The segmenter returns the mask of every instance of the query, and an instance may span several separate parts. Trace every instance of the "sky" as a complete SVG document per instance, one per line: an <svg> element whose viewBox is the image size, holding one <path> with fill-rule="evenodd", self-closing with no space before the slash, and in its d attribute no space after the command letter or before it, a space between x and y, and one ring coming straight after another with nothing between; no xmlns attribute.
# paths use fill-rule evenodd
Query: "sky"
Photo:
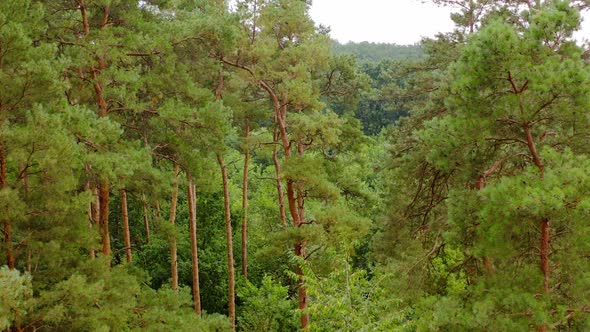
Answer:
<svg viewBox="0 0 590 332"><path fill-rule="evenodd" d="M359 42L363 41L376 42L383 42L401 44L411 44L419 42L422 36L433 37L437 32L452 31L453 24L449 17L451 10L430 4L425 4L418 0L313 0L310 14L316 24L322 24L331 27L331 37L342 43L350 41Z"/></svg>
<svg viewBox="0 0 590 332"><path fill-rule="evenodd" d="M359 42L363 41L393 43L401 45L418 43L422 37L432 37L439 32L447 32L453 30L453 23L450 18L450 9L423 3L419 0L313 0L310 14L315 23L331 27L331 37L342 43L350 41ZM582 31L576 35L578 40L590 37L590 14L586 13Z"/></svg>

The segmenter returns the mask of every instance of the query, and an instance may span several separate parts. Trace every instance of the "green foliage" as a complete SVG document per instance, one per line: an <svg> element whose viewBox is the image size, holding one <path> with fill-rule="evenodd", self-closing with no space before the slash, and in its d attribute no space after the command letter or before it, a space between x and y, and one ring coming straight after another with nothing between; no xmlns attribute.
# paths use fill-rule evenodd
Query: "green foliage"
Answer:
<svg viewBox="0 0 590 332"><path fill-rule="evenodd" d="M16 327L20 326L31 309L34 302L30 275L25 274L21 275L20 271L14 270L10 270L5 265L0 268L0 286L4 290L0 296L0 329L8 329L14 326Z"/></svg>
<svg viewBox="0 0 590 332"><path fill-rule="evenodd" d="M387 275L375 275L372 279L368 277L365 271L353 269L346 259L336 257L332 263L332 272L325 277L312 276L305 279L312 300L309 310L313 318L311 331L378 331L399 330L403 325L404 318L401 302L387 293L381 283L385 279L391 277Z"/></svg>
<svg viewBox="0 0 590 332"><path fill-rule="evenodd" d="M420 45L400 45L384 43L379 43L363 42L357 43L353 42L349 42L345 44L341 44L336 41L334 41L332 47L335 54L350 54L354 55L362 62L379 62L386 59L402 60L409 59L415 59L423 57L424 55Z"/></svg>
<svg viewBox="0 0 590 332"><path fill-rule="evenodd" d="M217 157L223 156L229 179L232 237L242 236L241 220L247 220L248 280L238 271L238 328L243 331L297 331L302 313L310 313L312 331L458 331L589 330L589 248L590 178L589 137L590 75L587 52L570 39L580 24L579 8L588 8L589 1L433 1L459 9L452 17L458 29L411 46L362 43L332 44L325 28L315 26L309 16L310 0L239 0L232 8L227 1L181 0L145 1L60 1L5 0L0 2L0 82L0 149L0 250L10 266L0 268L0 329L58 331L227 331L228 269L222 182ZM194 312L191 244L188 224L187 175L197 186L197 230L202 316ZM171 243L178 248L179 290L171 290ZM124 264L123 214L128 217L133 262ZM234 241L236 267L242 262L240 241ZM279 216L279 189L284 195L285 221ZM244 180L248 185L248 209L241 202ZM176 211L172 210L175 182L179 188ZM122 211L121 191L127 192L127 211ZM298 297L302 286L310 293L306 300ZM541 235L549 224L549 244ZM249 156L249 174L241 169ZM540 244L549 246L546 254L538 249Z"/></svg>
<svg viewBox="0 0 590 332"><path fill-rule="evenodd" d="M136 307L135 314L136 314L132 330L141 331L163 331L173 329L177 331L221 332L230 331L229 323L226 317L216 314L211 315L205 314L201 317L197 316L192 307L192 301L189 288L183 288L176 292L170 289L164 288L157 291L149 288L142 290L138 300L140 304Z"/></svg>
<svg viewBox="0 0 590 332"><path fill-rule="evenodd" d="M269 276L265 276L262 280L261 284L259 288L247 281L245 286L238 291L238 297L243 303L238 322L239 330L244 331L292 331L297 329L298 320L296 313L296 303L289 296L288 291L288 287L283 286L275 281Z"/></svg>
<svg viewBox="0 0 590 332"><path fill-rule="evenodd" d="M468 331L477 330L527 330L544 326L576 330L586 324L586 318L568 314L586 306L585 295L569 294L570 276L585 284L585 273L573 277L569 263L581 269L587 263L577 260L587 248L579 245L578 236L588 232L583 228L570 229L577 221L579 203L583 205L586 190L585 169L586 152L577 141L584 130L577 126L587 121L585 115L588 105L587 85L590 77L587 64L582 61L580 49L568 40L580 15L567 2L546 2L523 17L531 25L525 29L489 15L478 32L472 35L448 70L453 81L444 81L423 109L405 122L396 134L410 133L404 143L395 142L393 148L406 148L410 153L405 156L396 151L394 164L404 168L390 171L397 185L408 186L414 190L392 195L394 204L401 203L403 208L392 214L390 224L401 230L401 235L382 234L384 239L405 238L409 251L399 245L389 246L390 270L399 275L411 294L417 291L422 296L414 300L414 317L409 326L418 330ZM539 246L543 244L541 229L545 221L549 222L550 253L545 257ZM415 179L404 179L406 171L419 176ZM548 273L541 267L545 260L549 264ZM474 13L465 11L465 18ZM419 254L412 253L418 247Z"/></svg>

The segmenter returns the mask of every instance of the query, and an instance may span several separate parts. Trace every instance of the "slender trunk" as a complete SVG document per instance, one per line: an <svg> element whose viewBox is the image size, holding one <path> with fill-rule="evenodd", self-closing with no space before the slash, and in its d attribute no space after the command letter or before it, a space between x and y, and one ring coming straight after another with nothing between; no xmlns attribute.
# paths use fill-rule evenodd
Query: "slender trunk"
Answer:
<svg viewBox="0 0 590 332"><path fill-rule="evenodd" d="M128 217L128 213L127 194L125 188L120 190L121 195L122 215L123 223L124 239L125 245L126 259L127 263L131 263L132 261L131 243L130 234L129 222Z"/></svg>
<svg viewBox="0 0 590 332"><path fill-rule="evenodd" d="M245 145L246 145L244 154L245 154L244 160L243 175L242 205L243 214L242 223L242 232L241 236L242 244L242 272L245 278L248 279L248 272L247 268L248 264L247 255L247 247L248 215L248 175L249 167L250 153L247 140L249 136L250 132L250 128L248 119L246 117L245 124L245 138L246 140Z"/></svg>
<svg viewBox="0 0 590 332"><path fill-rule="evenodd" d="M12 240L12 226L10 222L6 221L4 223L4 241L6 245L6 250L7 264L9 268L11 270L15 268L15 261L14 250Z"/></svg>
<svg viewBox="0 0 590 332"><path fill-rule="evenodd" d="M298 309L302 312L300 317L301 325L302 329L304 330L308 328L310 320L310 315L306 311L308 305L307 298L307 291L304 282L304 275L301 264L297 266L298 286ZM295 255L305 260L305 243L301 241L296 243L295 248Z"/></svg>
<svg viewBox="0 0 590 332"><path fill-rule="evenodd" d="M101 58L99 61L99 67L98 69L93 66L91 66L90 70L92 79L94 82L94 86L96 102L99 108L99 117L106 117L108 112L108 105L104 97L103 88L102 82L98 78L97 72L104 70L105 66L104 62Z"/></svg>
<svg viewBox="0 0 590 332"><path fill-rule="evenodd" d="M162 214L160 206L160 204L159 200L156 200L155 204L156 214L157 218L162 218Z"/></svg>
<svg viewBox="0 0 590 332"><path fill-rule="evenodd" d="M99 193L99 208L101 233L102 237L102 252L104 256L110 256L111 252L111 248L109 226L109 209L110 191L110 187L108 181L101 181L98 189Z"/></svg>
<svg viewBox="0 0 590 332"><path fill-rule="evenodd" d="M100 117L105 117L108 112L108 107L105 97L104 99L103 84L99 79L97 73L103 71L106 66L103 56L98 56L98 69L94 65L90 66L90 73L93 84L95 95L95 101L99 108L99 112L98 113ZM82 23L85 37L88 37L90 33L90 27L85 0L78 0L79 7L82 19ZM110 7L106 6L104 10L103 17L101 24L101 29L107 28L106 27L110 11Z"/></svg>
<svg viewBox="0 0 590 332"><path fill-rule="evenodd" d="M297 204L299 217L299 221L300 225L304 222L305 218L305 208L304 210L305 203L303 191L303 188L301 184L297 184ZM297 146L297 150L300 157L303 157L305 149L303 144L299 143Z"/></svg>
<svg viewBox="0 0 590 332"><path fill-rule="evenodd" d="M27 250L26 271L30 274L31 274L32 270L32 251L30 247L28 247Z"/></svg>
<svg viewBox="0 0 590 332"><path fill-rule="evenodd" d="M95 225L99 226L98 227L101 232L100 219L100 204L99 191L97 186L93 184L93 201L91 205L92 207L92 222L90 226L96 233ZM96 257L96 248L92 247L90 255L94 258Z"/></svg>
<svg viewBox="0 0 590 332"><path fill-rule="evenodd" d="M533 136L532 135L531 129L529 124L525 124L523 127L525 132L527 144L530 153L534 164L536 165L539 170L540 174L540 177L543 178L544 176L544 170L545 166L541 160L536 147Z"/></svg>
<svg viewBox="0 0 590 332"><path fill-rule="evenodd" d="M174 169L174 176L173 189L171 201L170 206L170 222L173 226L174 230L173 234L170 238L171 264L172 290L178 291L178 265L177 254L176 231L175 224L177 204L178 198L178 176L180 172L180 168L178 164L175 164ZM159 203L157 206L159 207Z"/></svg>
<svg viewBox="0 0 590 332"><path fill-rule="evenodd" d="M6 188L8 184L7 175L7 154L6 149L3 142L0 141L0 189L2 189Z"/></svg>
<svg viewBox="0 0 590 332"><path fill-rule="evenodd" d="M285 118L286 114L285 106L281 106L275 109L275 118L277 122L279 129L280 137L283 147L285 158L288 159L291 157L291 145L286 128L286 122ZM289 207L289 210L293 220L294 226L298 227L301 221L299 215L298 210L298 206L296 197L295 192L295 185L292 179L287 179L287 199Z"/></svg>
<svg viewBox="0 0 590 332"><path fill-rule="evenodd" d="M6 177L7 171L8 169L6 165L6 161L7 157L6 148L2 142L1 140L0 142L0 189L4 189L8 187L8 180Z"/></svg>
<svg viewBox="0 0 590 332"><path fill-rule="evenodd" d="M550 274L549 261L549 257L550 227L550 223L548 219L544 219L541 223L540 255L541 269L544 277L543 288L544 292L549 293L549 280Z"/></svg>
<svg viewBox="0 0 590 332"><path fill-rule="evenodd" d="M549 219L545 218L540 222L540 250L539 254L540 260L540 268L543 275L543 292L548 294L550 290L549 283L550 272L549 263L550 223ZM544 178L545 167L541 159L535 144L530 125L529 123L524 123L523 128L525 133L527 145L534 164L538 168L541 180ZM538 326L538 332L546 332L549 327L545 324Z"/></svg>
<svg viewBox="0 0 590 332"><path fill-rule="evenodd" d="M109 212L110 188L107 180L104 180L99 183L99 224L101 228L102 244L102 251L104 256L109 256L111 252L110 245L110 237L108 220ZM104 96L102 84L97 76L97 72L105 69L106 65L103 58L99 56L98 63L98 69L93 66L90 67L90 71L91 77L94 82L95 98L99 109L98 111L99 117L107 117L107 104ZM90 27L85 0L78 0L78 3L82 19L82 23L85 37L88 37L90 33ZM105 15L108 19L108 7L105 10Z"/></svg>
<svg viewBox="0 0 590 332"><path fill-rule="evenodd" d="M276 180L277 194L278 192L279 207L281 222L284 227L287 227L287 220L285 206L284 191L282 183L280 176L281 167L278 158L278 151L277 147L278 139L278 128L275 128L274 137L273 135L274 140L273 155L273 160L275 168Z"/></svg>
<svg viewBox="0 0 590 332"><path fill-rule="evenodd" d="M234 268L233 245L232 234L231 215L230 206L229 187L227 169L222 156L218 153L217 158L221 169L223 184L224 207L225 211L226 230L228 266L228 297L229 301L228 306L228 311L232 330L235 330L235 320L236 316L235 311L235 275Z"/></svg>
<svg viewBox="0 0 590 332"><path fill-rule="evenodd" d="M87 212L88 218L88 226L92 232L94 220L94 212L93 201L88 202L88 208ZM89 255L91 258L95 258L96 256L95 250L93 245L91 243L89 250ZM91 186L89 181L88 180L85 184L85 191L90 191ZM93 198L94 196L94 190L93 192Z"/></svg>
<svg viewBox="0 0 590 332"><path fill-rule="evenodd" d="M94 224L97 224L102 238L102 251L104 255L110 255L110 236L108 226L108 217L109 187L106 181L98 184L98 188L95 192L96 199L92 207L92 217ZM101 84L97 79L97 70L94 66L90 66L91 79L94 81L95 99L99 109L98 113L101 118L107 116L107 105L103 95L103 89ZM80 11L83 30L83 37L89 38L90 33L90 26L87 6L85 0L78 0L78 6ZM81 80L84 81L84 73L82 68L78 68L78 73ZM103 61L99 61L99 70L103 70L105 65ZM90 256L95 258L95 249L90 247Z"/></svg>
<svg viewBox="0 0 590 332"><path fill-rule="evenodd" d="M304 199L301 188L297 186L292 179L287 179L287 200L289 205L289 209L295 227L300 227L304 225ZM298 307L301 312L301 326L303 330L308 328L310 320L309 314L305 312L308 305L307 291L304 282L304 274L301 264L297 266L298 283ZM275 118L277 122L285 156L287 159L291 157L291 142L288 136L286 120L287 111L286 107L287 103L283 103L281 107L276 107L277 103L275 103ZM306 260L305 251L305 241L300 240L295 243L295 255L302 260ZM301 157L304 152L303 146L299 143L297 151Z"/></svg>
<svg viewBox="0 0 590 332"><path fill-rule="evenodd" d="M308 304L307 291L304 282L304 274L301 266L297 266L298 282L298 308L302 313L300 318L302 327L304 330L309 326L310 316L306 311ZM305 208L304 210L305 203L302 185L297 185L297 204L299 221L298 222L297 227L301 227L304 225L305 217ZM295 254L303 260L307 259L305 252L306 246L305 241L298 241L295 246ZM305 150L303 144L298 144L297 149L299 156L303 156Z"/></svg>
<svg viewBox="0 0 590 332"><path fill-rule="evenodd" d="M150 241L150 228L148 214L147 204L145 196L146 195L142 193L142 204L143 212L144 226L146 237L146 242L149 243Z"/></svg>
<svg viewBox="0 0 590 332"><path fill-rule="evenodd" d="M15 261L13 245L12 240L12 226L9 220L4 220L3 224L4 238L4 242L6 245L6 252L7 264L10 270L15 268ZM6 149L3 143L0 141L0 190L7 188L8 184L7 175L7 157Z"/></svg>
<svg viewBox="0 0 590 332"><path fill-rule="evenodd" d="M284 98L282 104L274 88L261 79L258 83L270 96L273 104L275 121L278 127L283 148L286 160L291 157L291 143L288 136L286 120L288 100ZM301 227L304 223L298 212L298 206L303 206L302 202L298 204L295 195L295 190L293 180L287 178L287 195L290 211L293 221L295 227ZM298 280L299 292L299 308L303 310L307 307L307 293L304 284L302 267L298 265L299 282ZM305 245L302 241L295 244L295 254L302 259L305 260ZM303 312L301 318L302 329L306 329L309 324L309 315Z"/></svg>
<svg viewBox="0 0 590 332"><path fill-rule="evenodd" d="M201 301L200 296L199 273L198 246L197 239L198 241L197 233L196 210L196 187L187 171L187 178L188 182L187 187L187 197L189 209L189 223L191 246L192 268L192 291L194 303L194 311L199 315L201 315Z"/></svg>
<svg viewBox="0 0 590 332"><path fill-rule="evenodd" d="M81 14L82 18L82 22L85 36L88 36L90 32L90 27L88 19L87 10L86 5L84 0L79 0L78 3L79 3L79 7Z"/></svg>
<svg viewBox="0 0 590 332"><path fill-rule="evenodd" d="M224 204L226 227L226 232L228 264L228 312L232 331L235 330L235 321L236 317L235 308L235 275L234 268L233 245L232 233L231 216L228 178L227 172L227 168L222 156L219 152L217 155L217 160L221 169L223 184ZM217 86L215 92L216 100L221 100L224 86L223 68L220 67Z"/></svg>
<svg viewBox="0 0 590 332"><path fill-rule="evenodd" d="M491 175L501 166L502 162L502 160L495 162L488 170L487 170L481 175L479 176L477 181L476 182L476 186L477 190L481 190L485 188L487 184L487 178ZM484 256L483 259L483 264L488 274L490 274L494 273L494 267L490 260L488 256Z"/></svg>

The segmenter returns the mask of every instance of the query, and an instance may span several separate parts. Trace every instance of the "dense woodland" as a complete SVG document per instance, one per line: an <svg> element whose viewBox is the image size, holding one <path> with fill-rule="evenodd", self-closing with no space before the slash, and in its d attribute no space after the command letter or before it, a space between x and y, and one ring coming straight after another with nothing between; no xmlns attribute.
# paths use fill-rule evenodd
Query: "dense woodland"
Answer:
<svg viewBox="0 0 590 332"><path fill-rule="evenodd" d="M310 0L63 0L1 0L0 5L0 241L0 330L9 331L556 331L590 331L590 46L572 38L590 1L532 0L432 0L454 9L455 30L411 46L362 43L341 45L330 39L329 28L315 25L308 15Z"/></svg>

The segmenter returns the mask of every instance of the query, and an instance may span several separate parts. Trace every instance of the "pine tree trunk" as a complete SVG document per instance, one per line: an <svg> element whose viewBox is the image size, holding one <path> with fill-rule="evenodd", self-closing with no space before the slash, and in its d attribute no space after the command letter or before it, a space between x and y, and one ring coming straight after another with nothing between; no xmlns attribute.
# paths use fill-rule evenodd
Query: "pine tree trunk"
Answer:
<svg viewBox="0 0 590 332"><path fill-rule="evenodd" d="M104 256L110 256L111 252L111 248L109 226L109 211L110 191L110 187L107 181L102 181L99 186L99 196L100 218L100 223L102 239L102 252Z"/></svg>
<svg viewBox="0 0 590 332"><path fill-rule="evenodd" d="M540 224L541 231L540 238L540 250L539 254L540 258L540 268L543 275L543 293L549 293L550 289L549 285L550 279L549 281L550 273L549 262L550 222L546 217ZM540 179L544 179L545 167L541 159L539 154L533 137L530 123L523 123L523 128L531 158L534 164L539 170ZM538 331L543 332L547 331L548 328L546 324L538 326ZM522 104L522 97L521 102Z"/></svg>
<svg viewBox="0 0 590 332"><path fill-rule="evenodd" d="M143 212L144 226L146 237L146 242L149 243L150 241L150 228L148 214L147 204L146 200L145 195L146 194L142 193L142 204Z"/></svg>
<svg viewBox="0 0 590 332"><path fill-rule="evenodd" d="M540 268L543 275L543 292L547 295L550 291L550 285L549 287L550 279L549 254L550 232L550 223L548 219L544 219L541 223L540 250L539 257L540 255ZM548 331L548 327L546 323L538 327L538 332L544 332Z"/></svg>
<svg viewBox="0 0 590 332"><path fill-rule="evenodd" d="M178 268L177 249L176 236L175 231L170 239L171 263L172 290L178 291ZM179 185L178 182L178 176L180 172L180 166L177 164L175 164L174 169L174 179L172 196L170 206L170 222L175 230L175 223L177 206Z"/></svg>
<svg viewBox="0 0 590 332"><path fill-rule="evenodd" d="M234 268L233 245L232 234L231 215L230 204L229 187L227 169L222 156L218 153L217 158L221 169L223 184L224 207L225 211L226 230L228 266L228 311L232 330L235 330L235 320L236 316L235 309L235 275Z"/></svg>
<svg viewBox="0 0 590 332"><path fill-rule="evenodd" d="M92 191L93 193L93 202L91 203L92 217L92 221L90 225L90 228L95 232L96 232L95 227L97 224L100 230L100 202L98 189L96 185L93 185ZM97 249L92 246L90 249L90 254L91 258L95 258L96 256L96 250Z"/></svg>
<svg viewBox="0 0 590 332"><path fill-rule="evenodd" d="M497 161L488 169L479 176L476 182L476 186L477 190L482 190L486 187L487 183L487 178L497 171L504 161L502 160ZM488 256L484 256L482 261L485 268L488 274L494 273L494 267L490 260Z"/></svg>
<svg viewBox="0 0 590 332"><path fill-rule="evenodd" d="M108 219L109 215L109 210L110 190L108 180L103 180L98 184L99 196L99 216L98 225L99 223L102 239L102 251L104 256L110 256L111 251L110 244L110 236ZM95 100L98 107L98 113L99 117L106 117L108 112L108 105L104 97L103 86L97 75L98 72L103 72L106 67L106 64L103 57L98 57L98 69L94 66L90 66L90 72L93 83ZM84 35L87 39L90 34L90 25L85 0L79 0L78 3L82 21ZM104 10L103 21L102 19L101 29L106 28L110 9L107 5Z"/></svg>
<svg viewBox="0 0 590 332"><path fill-rule="evenodd" d="M287 220L285 206L284 191L281 179L280 178L281 167L278 158L278 151L277 147L278 139L278 128L275 128L273 139L274 143L273 152L273 162L275 167L276 183L278 197L279 203L279 209L281 222L284 227L287 227Z"/></svg>
<svg viewBox="0 0 590 332"><path fill-rule="evenodd" d="M157 218L162 218L162 214L160 206L160 204L159 200L156 200L155 205L156 214Z"/></svg>
<svg viewBox="0 0 590 332"><path fill-rule="evenodd" d="M15 261L14 250L12 240L12 226L10 222L6 221L4 223L4 242L6 245L6 249L7 265L11 271L15 268Z"/></svg>
<svg viewBox="0 0 590 332"><path fill-rule="evenodd" d="M304 199L301 188L297 188L292 179L287 179L287 197L289 208L293 221L294 227L301 227L305 224L304 219ZM288 136L286 120L287 111L286 107L287 103L275 103L275 118L277 122L285 156L287 159L291 157L291 142ZM308 303L307 291L304 282L304 273L301 265L297 266L298 282L298 308L302 311L301 316L301 326L303 330L309 328L310 317L308 313L302 312L307 309ZM298 241L295 245L295 253L302 261L306 259L305 252L305 241ZM305 152L303 147L300 143L297 148L300 156ZM279 104L283 106L278 107Z"/></svg>
<svg viewBox="0 0 590 332"><path fill-rule="evenodd" d="M230 203L228 177L227 172L227 168L222 156L219 152L217 158L221 170L223 183L224 204L226 227L226 232L228 264L228 312L232 331L235 330L235 322L236 318L235 307L235 275L234 268L233 245ZM218 78L218 82L215 93L216 100L221 100L224 86L223 68L220 68Z"/></svg>
<svg viewBox="0 0 590 332"><path fill-rule="evenodd" d="M308 305L307 300L308 299L307 292L304 282L304 275L301 264L297 266L298 286L298 309L302 312L300 317L301 325L302 329L304 330L308 328L310 320L310 317L308 313L304 312L307 308ZM295 255L305 260L305 244L302 242L297 242L295 246Z"/></svg>
<svg viewBox="0 0 590 332"><path fill-rule="evenodd" d="M8 183L7 176L7 154L6 149L3 142L0 141L0 189L2 189L6 188Z"/></svg>
<svg viewBox="0 0 590 332"><path fill-rule="evenodd" d="M92 231L93 227L93 205L92 201L90 201L87 208L88 224L91 231ZM93 245L90 245L89 251L89 255L91 258L95 258L95 251ZM86 190L84 191L90 191L91 186L89 181L86 181L84 189Z"/></svg>
<svg viewBox="0 0 590 332"><path fill-rule="evenodd" d="M6 245L6 258L8 266L11 270L15 268L15 259L13 246L12 239L12 226L9 220L4 220L3 224L4 238L4 242ZM3 143L0 141L0 190L4 189L8 187L7 172L7 156L6 149Z"/></svg>
<svg viewBox="0 0 590 332"><path fill-rule="evenodd" d="M302 312L301 317L301 324L304 331L309 325L310 317L308 313L306 312L308 304L307 291L304 282L304 274L301 265L297 266L298 282L298 298L299 302L298 309ZM304 208L305 204L303 190L300 184L297 187L297 197L298 219L297 227L301 227L304 225L305 217L305 210ZM306 248L305 241L301 241L296 244L295 251L296 255L304 261L306 258L305 250ZM305 149L303 144L298 144L297 149L299 156L303 157Z"/></svg>
<svg viewBox="0 0 590 332"><path fill-rule="evenodd" d="M198 243L196 213L196 187L193 183L192 179L187 172L187 178L188 182L187 189L187 197L189 208L189 223L191 246L192 268L192 289L194 304L194 309L197 314L201 316L201 302L200 295L199 272L198 247Z"/></svg>
<svg viewBox="0 0 590 332"><path fill-rule="evenodd" d="M131 263L132 261L131 243L128 213L127 194L125 189L121 189L120 192L121 196L122 214L123 223L124 239L125 245L126 259L127 263Z"/></svg>
<svg viewBox="0 0 590 332"><path fill-rule="evenodd" d="M242 273L245 279L248 279L248 262L247 247L248 215L248 175L249 169L250 151L246 145L245 150L244 164L243 171L243 179L242 202L243 217L242 220L242 232L241 236L242 244ZM245 124L245 139L247 140L249 136L250 132L250 128L248 119L246 117ZM248 142L244 143L247 145Z"/></svg>
<svg viewBox="0 0 590 332"><path fill-rule="evenodd" d="M543 274L543 288L544 292L548 293L550 289L549 284L550 271L549 264L549 257L550 227L550 223L548 219L544 219L541 223L541 227L540 252L540 260L541 270Z"/></svg>
<svg viewBox="0 0 590 332"><path fill-rule="evenodd" d="M32 273L32 251L30 247L28 247L27 250L26 271L30 274Z"/></svg>

